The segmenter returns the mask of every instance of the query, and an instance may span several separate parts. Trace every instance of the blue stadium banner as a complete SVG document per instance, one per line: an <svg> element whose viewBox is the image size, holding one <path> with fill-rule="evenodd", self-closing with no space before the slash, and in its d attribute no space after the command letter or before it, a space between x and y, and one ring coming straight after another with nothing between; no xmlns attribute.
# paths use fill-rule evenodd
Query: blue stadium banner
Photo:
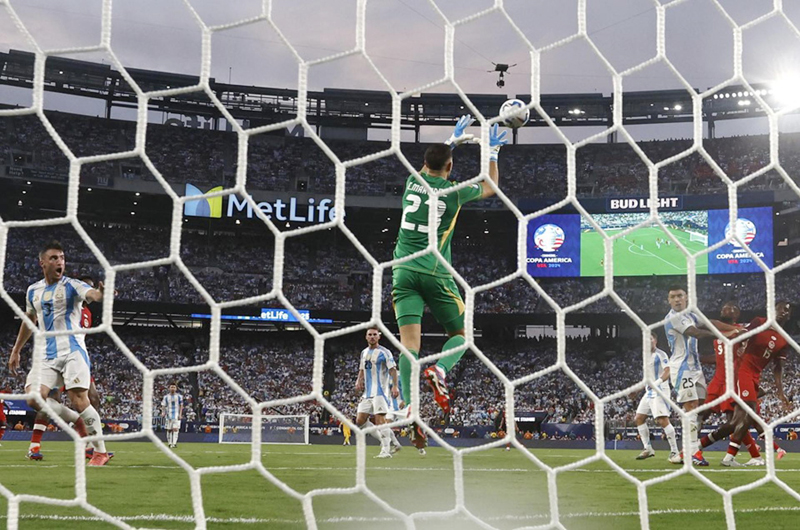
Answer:
<svg viewBox="0 0 800 530"><path fill-rule="evenodd" d="M773 211L769 206L760 208L742 208L738 210L738 217L732 226L729 217L729 210L708 210L708 245L711 246L721 241L733 232L737 234L744 244L769 267L773 266L774 259L773 250ZM713 274L724 273L739 273L760 272L761 270L751 256L740 243L735 241L720 247L709 254L709 273Z"/></svg>
<svg viewBox="0 0 800 530"><path fill-rule="evenodd" d="M579 215L544 215L530 221L528 225L527 244L527 269L530 275L536 277L574 277L580 275L580 233L581 219Z"/></svg>
<svg viewBox="0 0 800 530"><path fill-rule="evenodd" d="M261 308L261 319L267 321L294 322L298 322L298 320L288 309L282 308ZM297 311L304 320L310 320L310 311L299 309Z"/></svg>

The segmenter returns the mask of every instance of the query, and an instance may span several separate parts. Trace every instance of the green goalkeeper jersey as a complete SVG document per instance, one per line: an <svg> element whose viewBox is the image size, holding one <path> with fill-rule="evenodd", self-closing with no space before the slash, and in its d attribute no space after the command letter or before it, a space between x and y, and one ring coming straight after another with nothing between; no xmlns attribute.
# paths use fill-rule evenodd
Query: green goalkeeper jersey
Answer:
<svg viewBox="0 0 800 530"><path fill-rule="evenodd" d="M428 217L430 200L424 187L411 174L406 182L402 203L401 225L393 255L395 260L425 249L428 245L429 221ZM468 202L481 199L483 191L479 184L475 184L438 198L436 215L437 229L437 248L447 262L451 264L451 242L458 215L462 205ZM393 267L411 270L429 275L448 278L452 275L436 258L435 254L429 253ZM452 188L455 184L443 178L421 173L422 177L434 190Z"/></svg>

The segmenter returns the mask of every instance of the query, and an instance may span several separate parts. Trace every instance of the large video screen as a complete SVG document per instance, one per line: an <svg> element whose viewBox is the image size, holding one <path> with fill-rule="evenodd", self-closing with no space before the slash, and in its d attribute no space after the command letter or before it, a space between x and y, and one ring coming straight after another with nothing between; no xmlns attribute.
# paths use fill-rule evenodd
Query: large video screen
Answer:
<svg viewBox="0 0 800 530"><path fill-rule="evenodd" d="M536 277L602 277L604 270L604 242L602 236L580 214L550 214L531 220L528 227L527 260L529 273ZM613 270L615 276L682 275L687 273L687 259L659 225L641 227L613 241ZM660 212L660 217L672 236L692 253L697 253L725 239L731 232L728 210ZM773 213L771 207L739 209L733 230L768 267L773 267ZM697 274L714 274L760 272L760 268L744 248L735 242L726 244L696 259ZM647 213L592 214L596 222L610 237L643 222L649 217Z"/></svg>

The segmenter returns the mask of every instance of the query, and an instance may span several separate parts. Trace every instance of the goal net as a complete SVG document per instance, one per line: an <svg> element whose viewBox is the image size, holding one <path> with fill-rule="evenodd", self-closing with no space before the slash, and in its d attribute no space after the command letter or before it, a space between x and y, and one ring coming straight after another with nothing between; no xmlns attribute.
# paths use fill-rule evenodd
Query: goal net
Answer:
<svg viewBox="0 0 800 530"><path fill-rule="evenodd" d="M261 415L260 442L264 444L309 444L309 417L305 415ZM219 428L219 444L249 444L254 443L254 416L250 415L222 413L220 417Z"/></svg>
<svg viewBox="0 0 800 530"><path fill-rule="evenodd" d="M103 0L98 25L100 29L98 42L73 48L49 48L40 44L13 8L25 3L17 0L0 0L0 12L11 21L10 25L22 32L35 57L33 95L30 107L0 107L0 116L36 116L70 163L65 215L61 218L14 221L0 220L0 259L5 261L10 229L41 227L62 224L71 225L104 269L106 298L103 304L102 325L88 332L91 334L106 334L118 344L125 357L142 375L142 431L133 434L105 435L105 438L119 441L145 437L165 453L176 467L188 474L192 501L189 506L180 507L191 511L191 522L196 528L206 528L209 522L206 512L213 503L203 502L209 493L205 479L212 474L235 474L247 470L256 472L302 508L302 524L317 529L316 507L324 503L319 499L334 496L368 499L381 510L408 528L433 527L447 521L459 527L496 528L475 514L474 506L482 504L465 492L465 482L472 476L482 480L486 474L500 470L508 476L521 470L482 468L473 458L476 453L508 445L518 450L519 462L532 465L543 476L541 493L520 498L519 505L528 505L533 497L542 500L543 508L525 520L535 528L581 527L581 523L570 519L565 499L571 499L576 491L601 491L610 489L601 485L601 473L613 474L631 488L624 505L634 507L635 524L649 529L651 514L656 511L648 503L664 496L665 483L684 481L674 487L697 490L695 481L723 499L719 510L723 510L726 524L735 529L734 495L772 482L771 487L800 500L800 495L776 473L774 458L771 455L767 459L764 478L726 490L692 467L689 457L683 465L657 477L624 469L608 455L601 435L607 430L605 412L613 406L614 401L642 389L648 380L644 375L650 331L663 326L663 322L646 322L616 293L612 255L614 244L635 229L658 225L687 259L684 279L688 281L688 310L697 312L702 322L708 325L708 318L698 312L695 258L706 251L694 253L676 237L671 236L659 209L660 172L668 172L671 166L691 157L704 158L729 191L731 221L736 220L738 193L748 183L748 176L736 182L727 176L703 145L703 101L716 96L729 85L739 85L738 97L748 96L747 105L763 107L769 122L770 151L767 165L758 170L758 175L774 172L785 186L800 196L800 190L779 163L778 125L784 115L797 110L797 104L778 113L765 103L762 95L743 75L743 52L749 48L743 32L771 19L781 20L791 31L793 40L800 31L782 10L791 3L774 0L774 8L744 23L725 11L728 5L736 3L711 0L707 3L722 17L728 38L733 32L732 76L707 89L694 89L697 84L686 79L667 57L680 41L667 46L667 17L686 6L702 3L673 0L647 2L654 39L653 54L623 68L620 63L603 55L609 47L594 41L599 41L588 22L587 0L551 3L577 7L567 9L574 28L548 42L532 42L529 35L543 29L519 28L527 8L514 12L507 1L484 2L489 8L455 15L444 4L461 4L456 2L435 2L434 0L414 4L429 4L433 13L426 23L441 29L440 36L426 26L425 40L430 40L431 57L439 57L444 68L418 86L406 87L405 79L393 87L369 55L373 48L367 45L367 35L371 39L383 36L381 31L368 31L368 0L345 3L353 6L351 50L335 50L330 55L315 59L304 59L303 50L293 45L273 15L277 2L265 1L259 11L216 26L204 21L204 16L187 0L181 3L190 13L202 38L197 40L202 67L195 86L152 88L138 85L112 48L112 24L133 16L112 17L112 0ZM479 93L460 83L455 66L458 35L467 32L470 25L491 17L505 25L489 33L503 47L507 37L514 36L525 47L520 63L528 61L531 118L555 135L566 153L559 156L564 159L564 172L549 172L547 157L532 157L518 167L506 167L507 182L501 179L495 204L505 207L517 225L517 250L514 272L483 285L470 285L451 264L444 263L436 241L436 230L427 230L428 226L437 226L437 208L429 208L429 224L418 226L428 232L428 250L454 275L467 295L464 298L466 345L491 370L499 387L503 387L504 399L498 406L513 421L518 392L524 386L558 371L576 384L593 410L592 423L597 443L586 452L586 458L566 464L562 460L540 458L513 436L513 430L479 447L464 448L449 443L421 416L421 402L429 397L421 396L419 386L411 386L413 420L423 425L429 437L439 444L443 461L451 458L452 468L442 467L444 481L428 487L428 481L433 474L429 468L420 471L415 463L402 470L394 489L413 490L419 498L428 495L427 491L452 488L453 497L434 509L421 509L413 503L399 508L382 496L386 491L372 487L373 476L366 472L369 461L364 448L366 432L355 429L354 482L342 487L314 483L307 489L292 479L292 473L274 474L263 461L260 444L309 444L309 417L259 415L268 408L314 401L341 422L353 421L337 408L329 394L323 390L324 342L354 332L363 332L368 326L378 326L394 351L411 358L410 352L393 336L394 322L384 322L381 311L387 310L383 294L386 284L382 282L398 260L379 262L347 226L344 215L337 215L328 222L284 230L276 211L275 218L267 217L251 193L249 179L259 172L248 168L248 147L257 142L256 135L278 134L282 129L302 128L335 167L335 205L336 212L345 212L355 168L386 157L397 157L411 171L432 201L489 180L490 157L490 127L500 121L495 107L477 105L466 93ZM134 355L113 327L115 279L138 269L172 266L190 282L210 309L208 358L196 364L154 368ZM157 182L172 199L175 213L171 216L171 236L162 258L126 264L106 257L81 224L78 214L80 206L86 208L79 192L83 167L132 156L143 160ZM268 292L256 294L254 290L251 297L221 301L212 297L182 259L182 227L184 206L200 199L218 204L223 196L242 196L274 239L274 286ZM126 104L136 106L135 146L129 151L84 157L70 147L74 144L61 138L64 129L58 130L44 112L45 86L67 86L72 80L58 78L55 83L44 78L52 68L44 64L51 57L96 51L106 54L109 66L119 72L119 85L127 85L136 93ZM221 358L221 323L228 310L256 304L279 304L288 309L314 342L313 363L307 363L310 385L306 394L263 402L250 395L227 372ZM237 161L228 165L236 172L234 186L214 188L204 194L190 197L176 192L149 157L148 151L153 151L148 118L165 100L181 100L187 93L202 91L215 108L215 118L224 116L236 136ZM369 317L360 323L323 333L303 318L290 299L292 281L288 274L284 278L284 266L292 260L286 255L293 242L312 232L339 231L367 259L373 274ZM225 31L258 24L275 30L274 43L259 34L258 38L236 39L284 46L291 51L290 67L297 69L296 116L280 124L271 114L264 119L266 125L245 129L226 107L210 85L213 44L224 38ZM252 459L236 465L202 466L166 448L154 431L155 380L160 377L194 372L212 372L247 403L247 409L256 415L222 414L219 421L219 444L251 444ZM390 95L392 119L380 122L391 132L391 142L384 144L385 150L354 158L337 156L317 133L319 122L315 122L311 115L322 110L309 104L309 78L324 64L337 69L336 62L354 57L365 60L361 67L374 72L385 84ZM511 282L522 282L539 296L541 305L552 317L558 341L556 363L532 373L502 372L480 348L474 333L476 297ZM582 290L582 301L562 306L529 274L524 249L530 222L560 209L575 209L585 216L590 229L597 231L603 241L603 290ZM474 164L472 173L457 186L435 190L418 175L419 159L408 160L400 147L401 134L415 111L408 111L405 106L416 95L441 90L440 84L459 95L464 105L453 106L452 124L463 113L470 113L478 120L472 133L481 138L480 161ZM567 343L567 317L583 312L592 303L606 298L617 314L621 311L630 317L642 337L642 380L633 386L601 397L571 368L565 344ZM618 137L620 144L628 144L637 159L645 163L650 200L640 223L632 227L624 224L605 231L585 210L577 193L577 175L582 167L579 151L591 143L605 143L606 137ZM682 114L691 116L694 126L691 141L686 149L669 155L656 162L647 155L632 137L623 116L623 87L638 72L658 63L666 65L674 83L688 95ZM585 121L596 134L578 141L571 141L560 126L580 123L586 110L571 107L560 110L561 116L555 115L559 108L549 108L542 93L542 77L549 74L542 67L544 55L578 43L600 63L611 81L613 104L602 107L603 117ZM0 493L7 507L5 517L9 529L17 529L30 503L80 508L118 528L130 528L126 521L91 504L98 497L87 493L88 476L93 479L100 474L87 473L80 449L82 442L76 444L74 498L21 495L6 487L7 477L16 473L0 473ZM539 163L542 169L538 174L544 180L556 175L557 185L565 183L566 194L542 207L546 201L533 201L541 210L523 212L521 205L506 194L517 177L516 171L529 164ZM775 322L775 271L785 270L800 261L799 256L772 270L745 247L766 278L766 304L770 324ZM582 475L588 479L583 487L573 487L565 479L569 473L590 464L606 466L597 475ZM35 352L45 352L45 343L55 336L75 335L74 330L44 332L34 329ZM419 380L421 369L445 355L440 352L426 351L427 357L412 360L413 377ZM430 59L417 60L396 42L384 43L383 51L374 54L406 55L423 66ZM36 326L26 317L24 309L3 289L3 300L32 328ZM698 415L678 411L684 433L690 430ZM497 504L506 509L504 491L484 500L484 504ZM527 492L528 483L509 481L508 488ZM33 394L0 393L6 399L34 398ZM482 59L467 69L482 72L490 58ZM728 350L727 364L730 375L733 370L730 340L723 340ZM690 241L708 243L708 235L690 233ZM332 22L328 28L332 34L351 31ZM771 425L764 430L768 447L774 439ZM361 105L351 114L367 121ZM178 148L167 146L179 160L183 155ZM502 520L503 523L525 526L519 520ZM678 106L664 107L665 114L680 109ZM299 32L305 32L302 17L298 17ZM364 206L365 196L350 204ZM266 115L269 104L257 106ZM599 178L601 189L610 176ZM329 50L318 43L310 48ZM345 516L333 522L350 522ZM262 57L252 64L266 64ZM383 3L369 2L371 9ZM388 204L383 197L377 200L382 205ZM727 241L740 236L732 232ZM228 498L237 500L235 491ZM116 462L125 460L119 453ZM559 235L558 246L565 242ZM603 19L594 23L603 27ZM415 12L404 2L397 2ZM732 397L730 390L722 397ZM400 38L387 33L389 39ZM690 447L688 443L683 446L685 452ZM313 293L324 298L326 293ZM789 342L797 350L797 342ZM614 516L611 509L605 515ZM564 231L552 230L553 235Z"/></svg>

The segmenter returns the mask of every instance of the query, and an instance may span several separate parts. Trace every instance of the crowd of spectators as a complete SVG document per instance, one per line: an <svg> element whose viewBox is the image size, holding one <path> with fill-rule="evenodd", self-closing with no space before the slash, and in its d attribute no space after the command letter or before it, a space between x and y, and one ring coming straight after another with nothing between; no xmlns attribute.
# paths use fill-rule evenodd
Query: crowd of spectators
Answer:
<svg viewBox="0 0 800 530"><path fill-rule="evenodd" d="M283 277L283 290L288 299L299 308L314 310L370 311L372 302L372 267L344 237L333 237L328 231L289 240L286 244ZM270 292L273 281L273 238L253 235L206 234L186 230L182 236L180 257L202 287L217 301L237 299ZM74 276L87 273L102 279L103 272L95 257L71 227L13 229L9 232L3 285L8 292L22 294L28 286L41 276L37 253L40 243L56 237L66 249L68 273ZM117 299L125 301L206 304L201 294L174 264L120 271L116 279ZM167 257L169 230L147 226L97 225L87 222L85 228L111 265ZM714 316L725 301L734 300L746 311L764 311L766 300L765 280L763 274L697 275L697 298L700 309ZM493 249L491 240L481 244L455 240L452 263L468 284L474 287L492 282L514 271L513 248L507 254ZM518 278L474 295L477 313L548 313L554 310L525 279ZM665 276L615 277L614 290L633 311L639 313L667 313L666 294L669 287L683 279ZM538 284L561 308L573 305L601 291L604 283L600 278L551 278L538 280ZM800 284L795 268L776 275L776 292L789 301L800 303ZM620 313L623 309L608 296L577 310L581 313ZM391 269L385 269L380 301L385 310L391 308ZM375 259L383 262L392 258L390 244L380 248L370 248Z"/></svg>
<svg viewBox="0 0 800 530"><path fill-rule="evenodd" d="M149 123L146 138L146 153L167 182L177 184L188 182L207 187L233 185L237 173L239 145L235 133ZM269 135L256 135L249 138L247 178L250 190L297 191L332 194L335 186L335 166L324 150L312 140ZM626 143L594 143L577 150L576 167L577 195L582 198L612 194L646 195L649 189L647 167L638 154ZM560 198L566 195L567 160L565 147L559 144L506 146L500 159L501 187L512 198ZM26 167L68 174L68 161L35 115L0 119L0 164ZM74 154L84 156L129 151L135 146L136 123L52 112L47 112L48 118ZM737 180L765 166L770 161L767 136L748 136L708 140L703 144L710 156L731 179ZM727 188L706 159L696 153L664 166L658 174L659 190L664 193L695 194L724 192ZM409 170L397 157L392 155L348 168L346 172L346 191L352 195L377 196L399 192ZM388 149L390 144L383 142L329 140L325 145L342 161L354 160ZM151 180L155 178L138 158L128 158L110 163L85 167L86 172L102 170L112 177ZM692 147L688 139L640 142L639 147L655 163ZM474 177L480 172L479 148L473 146L459 149L452 177L462 180ZM796 134L785 134L780 137L781 164L791 176L800 171L800 137ZM742 190L775 189L786 188L786 183L773 171L747 184ZM402 153L413 167L420 168L426 144L401 144Z"/></svg>
<svg viewBox="0 0 800 530"><path fill-rule="evenodd" d="M155 377L153 396L154 417L160 417L160 401L173 380L185 397L186 416L202 423L217 424L221 413L251 414L246 395L259 402L310 395L314 365L314 345L309 336L290 333L226 332L220 338L219 367L239 388L232 387L217 372L203 371ZM622 392L642 380L641 350L636 341L622 339L576 338L567 340L566 366L600 399ZM103 334L86 337L95 379L101 398L103 418L141 422L143 375L113 341ZM506 387L471 349L448 376L454 393L450 426L490 426L505 405ZM595 403L564 370L558 370L518 385L514 390L515 408L520 412L546 412L546 423L592 423L595 418ZM202 331L181 329L123 328L118 333L132 356L149 369L203 365L209 358L207 337ZM365 344L359 333L327 342L323 354L323 389L328 404L353 419L360 396L355 391L359 354ZM477 345L485 357L511 381L553 366L556 361L556 339L542 338L499 341L477 340ZM635 391L604 403L605 420L618 424L631 424L642 391ZM294 403L272 407L273 413L310 415L311 424L330 420L330 410L311 398ZM784 378L787 397L800 409L800 358L790 355ZM766 419L775 419L786 414L775 396L771 371L765 370L761 385L768 392L761 405ZM0 392L21 392L25 374L10 374L4 362L0 370ZM444 419L423 384L421 414L433 425L439 426ZM17 331L7 326L0 334L0 347L9 352ZM423 347L430 353L442 347L442 340L427 337ZM30 346L23 357L26 367L30 360Z"/></svg>

